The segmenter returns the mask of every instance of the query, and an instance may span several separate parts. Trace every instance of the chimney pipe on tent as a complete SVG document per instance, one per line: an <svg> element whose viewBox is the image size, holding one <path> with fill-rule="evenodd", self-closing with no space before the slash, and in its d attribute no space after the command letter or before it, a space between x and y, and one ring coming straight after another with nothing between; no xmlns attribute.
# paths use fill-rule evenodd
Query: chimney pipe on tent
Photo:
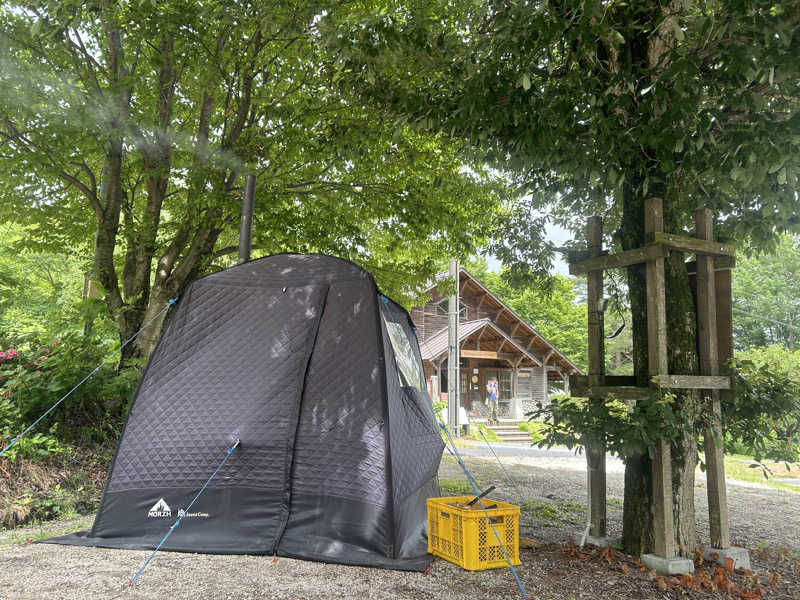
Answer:
<svg viewBox="0 0 800 600"><path fill-rule="evenodd" d="M242 201L241 218L238 255L238 263L242 263L250 260L252 240L252 226L254 207L254 202L256 178L254 174L248 174L246 178Z"/></svg>
<svg viewBox="0 0 800 600"><path fill-rule="evenodd" d="M460 375L459 371L460 361L458 330L459 306L459 267L456 259L450 259L449 268L449 277L455 281L455 293L448 298L448 380L447 384L448 398L448 425L457 437L460 431L458 419L459 419L460 393Z"/></svg>

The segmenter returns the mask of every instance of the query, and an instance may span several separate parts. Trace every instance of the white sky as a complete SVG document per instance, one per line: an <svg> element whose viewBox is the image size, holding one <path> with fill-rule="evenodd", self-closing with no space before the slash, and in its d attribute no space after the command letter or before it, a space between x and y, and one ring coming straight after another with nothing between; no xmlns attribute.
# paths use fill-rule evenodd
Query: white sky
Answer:
<svg viewBox="0 0 800 600"><path fill-rule="evenodd" d="M569 231L551 223L546 226L546 236L548 240L556 246L563 246L572 239L572 235ZM555 272L565 276L569 276L568 265L563 255L557 252L555 256L554 268ZM501 265L494 256L487 255L488 266L490 271L500 271Z"/></svg>

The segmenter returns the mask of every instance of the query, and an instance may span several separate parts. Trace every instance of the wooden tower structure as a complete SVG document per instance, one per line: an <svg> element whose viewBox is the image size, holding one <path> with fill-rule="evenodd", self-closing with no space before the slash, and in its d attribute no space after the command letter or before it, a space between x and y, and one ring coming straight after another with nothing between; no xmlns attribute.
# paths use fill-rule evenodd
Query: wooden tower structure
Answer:
<svg viewBox="0 0 800 600"><path fill-rule="evenodd" d="M710 426L704 435L711 546L706 555L715 554L719 562L731 556L737 566L750 567L747 550L730 546L721 421L721 402L734 400L729 365L733 357L731 271L735 264L733 246L714 242L711 210L702 209L695 212L695 238L664 232L662 199L648 198L645 207L645 247L612 254L602 250L602 219L596 216L589 218L587 228L587 254L570 263L570 274L588 276L587 290L589 365L588 376L571 376L570 381L573 396L589 398L589 402L604 402L606 398L634 401L652 394L653 389L701 389L707 404ZM649 388L637 387L635 377L606 376L604 359L603 276L605 270L626 267L638 263L646 263ZM700 375L693 376L670 374L668 368L666 307L664 261L670 250L696 254L696 263L687 263L690 275L695 274ZM669 441L662 439L655 443L652 466L654 527L654 553L643 557L646 565L662 573L674 574L694 571L692 560L678 556L673 517L671 460ZM602 445L588 448L590 534L595 540L604 540L606 535L606 490L605 449Z"/></svg>

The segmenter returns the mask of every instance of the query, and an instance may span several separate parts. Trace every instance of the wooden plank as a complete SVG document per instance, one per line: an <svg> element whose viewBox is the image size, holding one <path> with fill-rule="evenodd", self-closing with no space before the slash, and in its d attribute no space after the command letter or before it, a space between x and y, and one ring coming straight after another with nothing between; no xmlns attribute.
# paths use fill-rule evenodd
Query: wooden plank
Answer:
<svg viewBox="0 0 800 600"><path fill-rule="evenodd" d="M604 337L604 314L599 308L603 295L603 270L594 270L589 273L587 279L588 345L588 379L590 395L590 403L603 403L603 398L594 394L593 387L604 385L605 366ZM606 536L606 490L605 443L601 440L594 440L586 445L589 492L590 531L592 535L601 538ZM589 259L597 259L602 254L602 237L603 223L601 217L593 216L588 219L587 228L587 249Z"/></svg>
<svg viewBox="0 0 800 600"><path fill-rule="evenodd" d="M674 250L702 255L719 256L726 255L731 257L734 253L734 249L732 245L719 243L709 240L694 238L656 231L653 235L652 239L654 244L660 244Z"/></svg>
<svg viewBox="0 0 800 600"><path fill-rule="evenodd" d="M692 376L688 375L660 375L653 378L655 384L663 388L688 389L715 389L719 390L726 389L731 389L731 381L729 376L709 375Z"/></svg>
<svg viewBox="0 0 800 600"><path fill-rule="evenodd" d="M734 256L714 256L714 269L715 273L722 271L729 271L735 268L736 261ZM694 275L697 271L697 261L688 261L686 264L687 274Z"/></svg>
<svg viewBox="0 0 800 600"><path fill-rule="evenodd" d="M674 523L672 513L673 505L671 483L672 479L671 468L671 453L670 444L663 439L658 439L655 443L655 449L651 466L653 486L654 547L654 554L666 558L672 558L677 556L677 546L674 533Z"/></svg>
<svg viewBox="0 0 800 600"><path fill-rule="evenodd" d="M708 506L709 510L710 539L712 548L724 549L730 547L730 538L724 464L724 439L721 423L721 409L719 391L713 390L707 394L707 408L711 422L704 434L704 446L706 465ZM697 274L698 340L700 371L702 375L714 376L719 374L719 362L716 307L717 302L715 285L716 280L712 255L697 255ZM706 208L695 212L696 236L705 242L713 242L713 218L710 210Z"/></svg>
<svg viewBox="0 0 800 600"><path fill-rule="evenodd" d="M733 376L735 375L731 366L734 352L733 345L732 311L732 277L731 270L716 270L716 260L715 262L715 288L717 300L717 327L719 370L721 374ZM720 402L729 402L734 400L733 388L720 391Z"/></svg>
<svg viewBox="0 0 800 600"><path fill-rule="evenodd" d="M651 387L629 386L596 386L587 388L588 396L606 399L613 398L620 400L640 400L648 397L655 393Z"/></svg>
<svg viewBox="0 0 800 600"><path fill-rule="evenodd" d="M637 386L637 378L634 376L621 376L605 375L605 384L609 386ZM570 385L581 388L587 388L589 385L588 375L570 375Z"/></svg>
<svg viewBox="0 0 800 600"><path fill-rule="evenodd" d="M654 259L660 257L666 257L668 251L663 245L648 245L644 247L621 252L605 256L600 256L575 263L569 265L569 271L571 275L582 275L595 270L603 270L616 268L620 268Z"/></svg>
<svg viewBox="0 0 800 600"><path fill-rule="evenodd" d="M589 258L589 254L588 250L572 250L567 253L567 261L569 264L581 262L585 261ZM604 256L610 253L606 250L601 250L599 256Z"/></svg>
<svg viewBox="0 0 800 600"><path fill-rule="evenodd" d="M468 350L462 349L460 353L460 357L471 358L498 359L498 352L494 351Z"/></svg>
<svg viewBox="0 0 800 600"><path fill-rule="evenodd" d="M647 286L648 349L649 376L668 374L667 363L667 338L666 315L664 263L663 257L648 261L646 270ZM645 229L647 233L663 231L663 216L660 198L651 198L646 200L645 215Z"/></svg>
<svg viewBox="0 0 800 600"><path fill-rule="evenodd" d="M654 551L657 555L667 558L675 557L677 553L673 514L671 456L669 443L662 439L655 441L654 453L652 463ZM647 262L646 269L647 293L648 357L648 369L650 377L668 374L665 283L664 258L657 258ZM663 204L661 198L652 197L645 200L645 239L655 239L656 235L663 233Z"/></svg>

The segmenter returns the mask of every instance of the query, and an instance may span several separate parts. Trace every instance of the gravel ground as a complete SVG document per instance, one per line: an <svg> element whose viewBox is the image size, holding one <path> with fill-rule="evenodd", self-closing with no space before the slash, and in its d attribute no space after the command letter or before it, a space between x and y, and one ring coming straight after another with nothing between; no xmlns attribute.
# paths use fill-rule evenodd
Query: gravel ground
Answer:
<svg viewBox="0 0 800 600"><path fill-rule="evenodd" d="M270 557L198 555L160 552L132 590L127 582L150 553L142 551L126 551L27 543L25 538L40 538L85 528L91 523L91 516L74 520L48 523L44 526L0 533L0 599L104 599L115 598L183 600L189 598L311 600L339 598L376 599L516 599L522 597L508 568L471 573L443 560L436 558L428 575L307 562L282 558L273 563ZM496 462L472 457L465 459L483 488L491 483L498 487L493 497L519 503L521 497L527 502L521 524L522 535L540 543L536 549L522 551L519 572L531 598L575 600L582 598L775 598L800 600L800 494L755 484L749 485L729 481L728 492L732 538L736 544L750 548L754 573L729 573L726 580L734 584L729 593L692 589L690 582L659 578L641 569L636 558L613 552L601 556L600 549L577 549L569 543L581 526L585 496L585 461L581 458L503 457L503 461L515 484L510 485ZM609 528L611 536L621 533L622 463L608 459ZM699 478L697 492L698 533L700 542L708 540L704 481ZM443 483L464 482L459 466L451 459L444 459L439 474ZM713 576L710 564L700 567Z"/></svg>

